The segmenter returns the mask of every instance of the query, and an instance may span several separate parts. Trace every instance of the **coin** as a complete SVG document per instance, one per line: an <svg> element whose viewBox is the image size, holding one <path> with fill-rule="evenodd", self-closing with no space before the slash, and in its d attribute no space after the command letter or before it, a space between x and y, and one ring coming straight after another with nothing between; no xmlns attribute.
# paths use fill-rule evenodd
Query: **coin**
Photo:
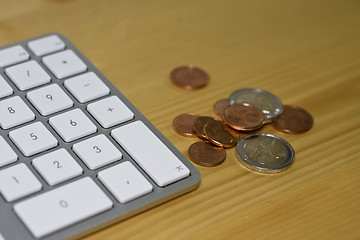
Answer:
<svg viewBox="0 0 360 240"><path fill-rule="evenodd" d="M194 130L195 132L200 138L205 139L206 139L206 135L204 131L205 125L206 125L208 121L215 120L213 117L203 116L199 116L194 122Z"/></svg>
<svg viewBox="0 0 360 240"><path fill-rule="evenodd" d="M248 88L244 89L241 89L234 92L230 95L229 100L229 104L232 105L238 103L248 103L259 108L264 114L264 119L265 123L268 123L281 114L283 108L280 99L271 93L261 89L257 88Z"/></svg>
<svg viewBox="0 0 360 240"><path fill-rule="evenodd" d="M226 152L224 148L214 146L214 145L206 141L200 141L191 145L188 150L189 158L195 163L199 165L207 167L211 167L219 165L224 162L224 161L226 157Z"/></svg>
<svg viewBox="0 0 360 240"><path fill-rule="evenodd" d="M193 66L182 66L173 70L170 75L170 78L173 83L178 86L186 89L189 90L197 89L203 87L208 83L209 79L209 77L207 73L201 69Z"/></svg>
<svg viewBox="0 0 360 240"><path fill-rule="evenodd" d="M240 139L240 132L232 128L225 123L223 125L228 132L234 137L238 140Z"/></svg>
<svg viewBox="0 0 360 240"><path fill-rule="evenodd" d="M241 104L236 104L232 105L225 109L224 114L224 119L226 123L227 124L231 127L237 130L245 131L249 131L254 130L260 128L263 124L264 120L264 116L262 111L256 107L251 105L247 103L243 103Z"/></svg>
<svg viewBox="0 0 360 240"><path fill-rule="evenodd" d="M195 137L197 136L195 132L194 131L194 121L200 116L190 113L184 113L186 114L181 114L174 118L173 121L173 127L176 132L181 135L187 137Z"/></svg>
<svg viewBox="0 0 360 240"><path fill-rule="evenodd" d="M235 146L238 141L238 138L234 137L225 127L223 122L218 120L212 120L207 122L204 129L205 134L207 137L208 141L215 145L226 148L233 147Z"/></svg>
<svg viewBox="0 0 360 240"><path fill-rule="evenodd" d="M268 134L253 134L255 135L250 135L242 139L237 143L236 148L236 153L239 160L242 165L251 170L262 173L276 173L281 172L287 169L292 163L295 157L295 153L291 145L284 140L278 137Z"/></svg>
<svg viewBox="0 0 360 240"><path fill-rule="evenodd" d="M288 133L302 133L308 130L312 127L313 123L313 119L311 115L305 110L299 107L295 106L288 105L284 105L282 114L277 118L273 121L271 125L275 128L281 131Z"/></svg>
<svg viewBox="0 0 360 240"><path fill-rule="evenodd" d="M229 100L227 99L222 99L218 100L214 105L213 108L214 113L222 119L224 119L224 111L229 105L230 107Z"/></svg>

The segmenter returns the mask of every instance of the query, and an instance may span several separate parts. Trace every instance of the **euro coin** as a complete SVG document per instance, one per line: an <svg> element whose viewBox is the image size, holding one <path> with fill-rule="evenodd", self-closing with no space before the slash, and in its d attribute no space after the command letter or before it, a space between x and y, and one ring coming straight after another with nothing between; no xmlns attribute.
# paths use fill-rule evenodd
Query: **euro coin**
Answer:
<svg viewBox="0 0 360 240"><path fill-rule="evenodd" d="M278 137L268 134L253 134L255 135L250 135L242 139L237 143L236 148L236 154L240 163L247 168L254 171L261 173L278 173L283 171L287 169L292 163L295 157L295 153L291 145L284 140Z"/></svg>
<svg viewBox="0 0 360 240"><path fill-rule="evenodd" d="M263 112L264 116L264 123L268 123L281 114L283 108L280 99L271 93L261 89L257 88L244 88L246 89L241 89L234 92L229 96L229 104L232 105L238 103L247 103L252 105L258 108Z"/></svg>

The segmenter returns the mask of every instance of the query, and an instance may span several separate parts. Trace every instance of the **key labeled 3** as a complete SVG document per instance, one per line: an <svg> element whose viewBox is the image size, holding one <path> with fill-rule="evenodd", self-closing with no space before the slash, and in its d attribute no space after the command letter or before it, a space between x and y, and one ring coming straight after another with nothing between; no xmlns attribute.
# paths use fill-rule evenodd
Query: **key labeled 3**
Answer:
<svg viewBox="0 0 360 240"><path fill-rule="evenodd" d="M87 166L89 169L94 170L103 166L109 164L122 158L122 154L110 141L104 134L102 134L86 140L79 143L74 144L73 150Z"/></svg>

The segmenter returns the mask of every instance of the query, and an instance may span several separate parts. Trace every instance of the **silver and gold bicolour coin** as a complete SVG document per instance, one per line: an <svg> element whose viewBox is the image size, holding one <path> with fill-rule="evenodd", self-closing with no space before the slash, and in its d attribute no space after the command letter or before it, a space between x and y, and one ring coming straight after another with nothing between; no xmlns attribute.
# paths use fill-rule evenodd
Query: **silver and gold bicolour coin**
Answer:
<svg viewBox="0 0 360 240"><path fill-rule="evenodd" d="M263 112L264 116L264 123L269 123L273 119L277 117L282 113L283 107L282 103L280 99L271 93L261 89L257 88L244 88L246 89L241 89L234 92L229 96L229 104L232 105L238 103L247 103L254 106L258 108Z"/></svg>
<svg viewBox="0 0 360 240"><path fill-rule="evenodd" d="M255 135L250 135L242 139L237 143L236 148L236 154L240 163L249 169L257 172L264 173L278 173L283 171L287 169L292 163L295 157L295 153L293 149L289 143L282 139L278 137L268 134L253 134Z"/></svg>

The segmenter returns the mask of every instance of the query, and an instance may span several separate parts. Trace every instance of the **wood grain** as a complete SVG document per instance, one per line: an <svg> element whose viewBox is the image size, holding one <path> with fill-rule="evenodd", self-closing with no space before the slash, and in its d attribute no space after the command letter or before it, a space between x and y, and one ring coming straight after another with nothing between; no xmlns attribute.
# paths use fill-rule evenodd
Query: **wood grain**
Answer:
<svg viewBox="0 0 360 240"><path fill-rule="evenodd" d="M269 176L253 173L242 167L236 159L234 149L227 150L227 158L223 165L212 168L197 167L202 175L202 182L197 190L123 222L114 225L84 238L88 240L103 239L360 239L360 6L360 2L355 0L301 0L282 0L268 1L264 0L204 1L197 0L171 1L98 1L92 0L62 1L58 0L20 1L3 0L0 10L0 40L2 45L50 32L60 32L69 38L154 124L185 155L190 144L197 140L178 136L171 126L172 119L181 113L192 112L197 114L214 116L212 105L219 99L228 97L235 90L248 87L258 87L274 93L286 104L298 105L311 113L314 118L314 127L308 132L296 136L279 132L266 125L260 132L275 134L289 142L296 151L295 163L285 173ZM183 64L193 64L207 71L211 79L208 86L196 91L186 91L171 84L169 74L172 69Z"/></svg>

